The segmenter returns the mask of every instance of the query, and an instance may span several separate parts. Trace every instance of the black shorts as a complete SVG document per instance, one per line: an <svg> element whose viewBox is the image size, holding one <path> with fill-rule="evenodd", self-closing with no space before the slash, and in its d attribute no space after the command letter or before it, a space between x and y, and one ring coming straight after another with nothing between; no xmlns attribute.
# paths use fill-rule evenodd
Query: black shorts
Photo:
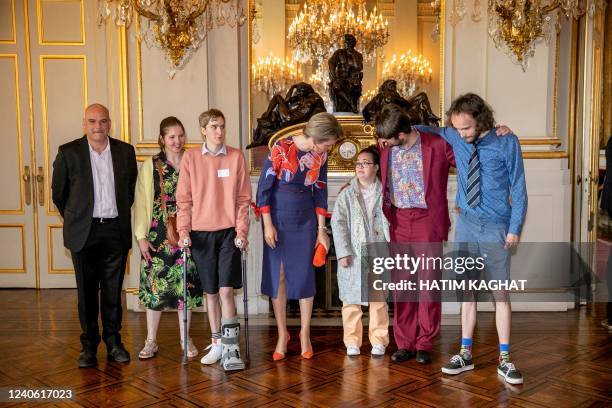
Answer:
<svg viewBox="0 0 612 408"><path fill-rule="evenodd" d="M234 227L217 231L190 231L190 237L192 242L191 253L199 275L202 287L204 292L210 294L217 294L220 287L232 287L239 290L242 286L241 261L240 250L235 246L234 241L236 237L236 233Z"/></svg>

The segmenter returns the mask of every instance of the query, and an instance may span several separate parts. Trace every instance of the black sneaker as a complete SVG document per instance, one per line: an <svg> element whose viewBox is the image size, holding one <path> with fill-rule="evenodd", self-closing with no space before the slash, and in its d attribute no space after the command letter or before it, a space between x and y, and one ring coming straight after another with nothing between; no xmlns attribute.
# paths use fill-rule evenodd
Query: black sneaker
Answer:
<svg viewBox="0 0 612 408"><path fill-rule="evenodd" d="M523 379L522 374L516 369L513 363L507 362L502 360L498 366L497 369L498 374L504 377L505 381L511 384L523 384Z"/></svg>
<svg viewBox="0 0 612 408"><path fill-rule="evenodd" d="M473 360L471 355L457 354L450 358L450 362L441 368L443 373L448 374L454 375L466 371L475 369L474 368Z"/></svg>

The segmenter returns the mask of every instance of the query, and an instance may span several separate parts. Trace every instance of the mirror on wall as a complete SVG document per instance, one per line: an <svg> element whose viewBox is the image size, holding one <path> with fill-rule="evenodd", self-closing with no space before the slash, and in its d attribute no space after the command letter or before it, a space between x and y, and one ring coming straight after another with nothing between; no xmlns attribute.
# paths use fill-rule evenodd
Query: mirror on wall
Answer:
<svg viewBox="0 0 612 408"><path fill-rule="evenodd" d="M259 168L266 154L269 139L280 130L305 122L316 112L327 111L341 117L351 117L351 124L360 121L366 126L374 120L381 101L405 101L422 106L424 100L429 103L431 115L441 117L443 103L441 88L443 49L443 22L438 19L441 8L441 1L421 0L249 0L251 13L249 21L250 43L250 148L253 169Z"/></svg>

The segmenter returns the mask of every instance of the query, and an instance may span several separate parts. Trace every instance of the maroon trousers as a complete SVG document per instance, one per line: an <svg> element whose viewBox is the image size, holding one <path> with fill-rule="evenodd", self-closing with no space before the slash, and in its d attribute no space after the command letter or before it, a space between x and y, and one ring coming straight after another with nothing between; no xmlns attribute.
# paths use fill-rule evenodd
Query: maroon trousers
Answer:
<svg viewBox="0 0 612 408"><path fill-rule="evenodd" d="M441 304L439 300L439 293L430 291L418 291L394 291L394 337L398 348L411 351L418 350L431 350L434 338L439 334L441 319ZM399 209L392 206L392 215L390 220L391 256L407 254L412 257L433 258L442 256L442 239L436 236L431 227L436 221L429 216L427 209L412 208L408 209ZM405 270L394 270L391 275L395 283L404 280L415 282L419 289L419 281L438 280L441 276L441 270L437 268L431 262L418 269L414 275Z"/></svg>

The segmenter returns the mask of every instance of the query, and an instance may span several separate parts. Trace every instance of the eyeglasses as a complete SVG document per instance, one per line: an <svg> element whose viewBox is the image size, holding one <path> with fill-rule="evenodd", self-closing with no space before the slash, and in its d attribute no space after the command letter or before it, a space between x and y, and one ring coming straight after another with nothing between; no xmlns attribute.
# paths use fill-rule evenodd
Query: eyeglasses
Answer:
<svg viewBox="0 0 612 408"><path fill-rule="evenodd" d="M356 168L365 168L369 167L375 164L372 162L356 162L355 165Z"/></svg>

